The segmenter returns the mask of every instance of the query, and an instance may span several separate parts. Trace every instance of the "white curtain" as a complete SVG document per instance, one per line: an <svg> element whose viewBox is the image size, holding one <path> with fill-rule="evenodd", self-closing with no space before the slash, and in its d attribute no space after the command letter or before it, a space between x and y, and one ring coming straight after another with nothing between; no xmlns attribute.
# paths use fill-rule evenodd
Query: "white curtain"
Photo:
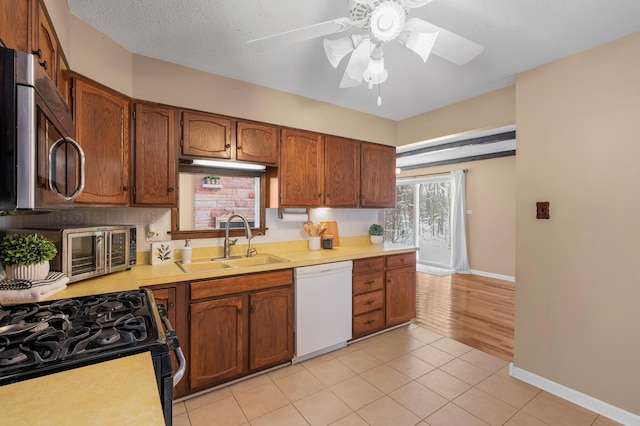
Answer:
<svg viewBox="0 0 640 426"><path fill-rule="evenodd" d="M452 175L451 215L452 245L451 260L452 270L456 273L470 273L467 252L465 225L465 173L462 171L453 171Z"/></svg>

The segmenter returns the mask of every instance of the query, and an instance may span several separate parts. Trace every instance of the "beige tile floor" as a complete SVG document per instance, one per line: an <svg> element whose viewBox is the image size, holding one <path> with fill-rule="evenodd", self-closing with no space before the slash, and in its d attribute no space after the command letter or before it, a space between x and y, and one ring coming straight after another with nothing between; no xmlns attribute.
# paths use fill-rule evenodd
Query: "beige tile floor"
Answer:
<svg viewBox="0 0 640 426"><path fill-rule="evenodd" d="M414 323L351 345L347 347L302 363L286 367L174 404L174 426L233 425L276 425L280 426L319 425L353 426L456 425L616 425L612 421L509 376L507 362L430 331Z"/></svg>

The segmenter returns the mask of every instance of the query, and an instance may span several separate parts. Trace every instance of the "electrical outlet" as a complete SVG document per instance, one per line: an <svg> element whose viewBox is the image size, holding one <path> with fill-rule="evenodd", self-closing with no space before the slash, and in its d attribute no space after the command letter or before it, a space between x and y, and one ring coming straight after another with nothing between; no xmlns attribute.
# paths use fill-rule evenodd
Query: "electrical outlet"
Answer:
<svg viewBox="0 0 640 426"><path fill-rule="evenodd" d="M148 225L146 230L145 237L146 242L155 242L162 241L160 230L154 225Z"/></svg>

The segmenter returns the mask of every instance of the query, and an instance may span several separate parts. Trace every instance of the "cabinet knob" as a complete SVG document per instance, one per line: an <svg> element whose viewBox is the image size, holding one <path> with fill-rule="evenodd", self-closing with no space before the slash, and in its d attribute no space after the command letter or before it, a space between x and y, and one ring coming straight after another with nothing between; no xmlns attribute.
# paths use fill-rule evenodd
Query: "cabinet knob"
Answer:
<svg viewBox="0 0 640 426"><path fill-rule="evenodd" d="M173 187L169 187L168 190L169 194L170 193L175 191L175 188Z"/></svg>
<svg viewBox="0 0 640 426"><path fill-rule="evenodd" d="M236 147L238 148L236 149L241 151L242 150L242 146L240 145L239 145Z"/></svg>
<svg viewBox="0 0 640 426"><path fill-rule="evenodd" d="M42 61L44 62L39 62L39 66L40 65L46 70L48 70L48 65L47 61Z"/></svg>
<svg viewBox="0 0 640 426"><path fill-rule="evenodd" d="M226 144L225 147L226 149L230 149L231 145L230 144Z"/></svg>
<svg viewBox="0 0 640 426"><path fill-rule="evenodd" d="M371 305L375 302L371 299L367 301L363 304L367 305Z"/></svg>
<svg viewBox="0 0 640 426"><path fill-rule="evenodd" d="M40 49L36 49L38 50L33 50L32 53L33 54L37 56L38 58L42 59L42 50Z"/></svg>
<svg viewBox="0 0 640 426"><path fill-rule="evenodd" d="M128 191L130 190L130 186L124 186L123 189L124 191Z"/></svg>
<svg viewBox="0 0 640 426"><path fill-rule="evenodd" d="M237 308L237 313L238 315L242 315L243 313L243 311L240 307L238 310Z"/></svg>
<svg viewBox="0 0 640 426"><path fill-rule="evenodd" d="M372 280L368 280L370 281L367 281L363 284L368 285L369 285L369 286L374 284L374 281Z"/></svg>
<svg viewBox="0 0 640 426"><path fill-rule="evenodd" d="M365 322L365 325L370 325L376 322L374 321L376 320L369 320Z"/></svg>
<svg viewBox="0 0 640 426"><path fill-rule="evenodd" d="M330 198L330 194L326 194L326 198Z"/></svg>
<svg viewBox="0 0 640 426"><path fill-rule="evenodd" d="M256 310L256 306L254 305L252 305L250 309L252 311L250 312L255 312Z"/></svg>

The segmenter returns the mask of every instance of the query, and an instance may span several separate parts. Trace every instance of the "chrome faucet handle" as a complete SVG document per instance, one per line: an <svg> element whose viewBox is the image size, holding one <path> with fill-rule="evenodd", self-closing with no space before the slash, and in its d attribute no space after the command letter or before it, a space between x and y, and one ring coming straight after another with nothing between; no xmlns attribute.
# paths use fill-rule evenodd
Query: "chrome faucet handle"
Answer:
<svg viewBox="0 0 640 426"><path fill-rule="evenodd" d="M249 248L247 251L247 257L252 257L253 254L258 254L258 252L256 248Z"/></svg>
<svg viewBox="0 0 640 426"><path fill-rule="evenodd" d="M235 245L237 243L238 239L233 239L235 240L229 240L228 243L229 246Z"/></svg>

